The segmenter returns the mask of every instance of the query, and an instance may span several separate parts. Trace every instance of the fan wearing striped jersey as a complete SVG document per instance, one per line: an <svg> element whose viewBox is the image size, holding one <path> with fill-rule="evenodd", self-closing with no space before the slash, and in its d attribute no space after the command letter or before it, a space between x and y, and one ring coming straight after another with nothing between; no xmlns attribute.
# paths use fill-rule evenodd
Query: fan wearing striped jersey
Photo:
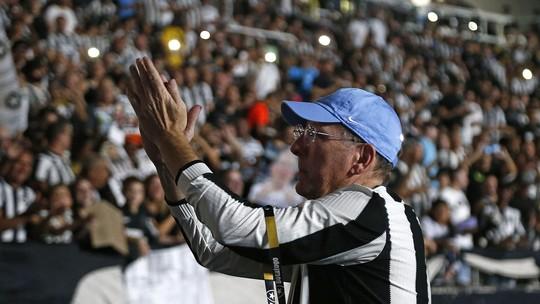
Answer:
<svg viewBox="0 0 540 304"><path fill-rule="evenodd" d="M359 89L349 88L338 90L313 102L283 102L281 111L284 119L295 128L295 141L290 149L299 159L299 180L295 190L307 199L298 206L273 210L277 234L279 242L280 262L283 266L282 278L291 282L289 303L431 303L425 260L422 232L414 211L384 186L388 173L397 163L403 137L398 116L388 103L377 95ZM158 168L170 205L170 209L184 233L186 240L199 263L210 269L232 275L262 279L266 267L273 264L275 247L271 245L266 231L265 210L237 196L220 186L211 170L197 156L189 145L198 109L187 111L174 81L164 81L148 58L143 58L130 68L133 83L129 98L139 118L146 151Z"/></svg>
<svg viewBox="0 0 540 304"><path fill-rule="evenodd" d="M40 217L30 212L30 206L36 201L36 194L26 183L31 176L34 159L33 154L28 150L23 150L15 157L6 162L8 166L6 173L0 180L0 236L1 242L18 243L26 242L27 236L25 225L29 222Z"/></svg>

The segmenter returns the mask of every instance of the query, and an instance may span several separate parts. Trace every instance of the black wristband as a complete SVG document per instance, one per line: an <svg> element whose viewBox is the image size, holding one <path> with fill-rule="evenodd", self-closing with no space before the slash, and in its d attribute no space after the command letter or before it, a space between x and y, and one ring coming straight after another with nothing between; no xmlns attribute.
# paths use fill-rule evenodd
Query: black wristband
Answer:
<svg viewBox="0 0 540 304"><path fill-rule="evenodd" d="M183 171L189 167L197 163L201 163L204 161L198 160L194 160L186 164L181 168L178 171L175 178L175 183L178 184L178 181Z"/></svg>

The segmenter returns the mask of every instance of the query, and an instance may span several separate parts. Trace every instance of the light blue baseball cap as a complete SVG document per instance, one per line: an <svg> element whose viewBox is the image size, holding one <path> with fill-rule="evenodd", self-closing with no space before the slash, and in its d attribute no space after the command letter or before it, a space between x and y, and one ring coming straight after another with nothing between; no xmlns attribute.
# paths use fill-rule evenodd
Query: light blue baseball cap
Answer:
<svg viewBox="0 0 540 304"><path fill-rule="evenodd" d="M281 106L281 111L286 122L292 125L302 124L308 121L322 123L339 123L343 125L360 138L374 147L380 155L396 166L403 139L401 124L398 116L392 107L381 97L372 93L356 88L342 88L313 102L304 102L284 101Z"/></svg>

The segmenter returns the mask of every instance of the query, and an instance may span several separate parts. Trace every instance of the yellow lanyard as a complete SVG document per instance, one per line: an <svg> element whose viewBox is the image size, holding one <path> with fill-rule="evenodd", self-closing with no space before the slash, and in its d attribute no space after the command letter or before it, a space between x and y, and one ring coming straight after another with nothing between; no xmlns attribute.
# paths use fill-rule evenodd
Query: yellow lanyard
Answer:
<svg viewBox="0 0 540 304"><path fill-rule="evenodd" d="M269 251L271 260L271 264L266 264L264 272L264 278L265 282L267 303L272 304L276 303L281 304L286 304L285 292L279 255L279 243L276 224L272 206L264 206L264 211L267 233L267 237L269 245ZM277 303L276 300L276 293L277 295Z"/></svg>

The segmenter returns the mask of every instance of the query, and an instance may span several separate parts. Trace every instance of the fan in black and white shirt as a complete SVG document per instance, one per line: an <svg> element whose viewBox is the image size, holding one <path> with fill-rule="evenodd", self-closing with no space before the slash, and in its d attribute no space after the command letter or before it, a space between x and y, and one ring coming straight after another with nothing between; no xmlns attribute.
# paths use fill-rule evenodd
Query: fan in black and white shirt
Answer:
<svg viewBox="0 0 540 304"><path fill-rule="evenodd" d="M202 107L198 122L200 125L205 124L208 113L214 109L214 98L212 90L209 84L203 81L198 81L198 74L196 68L192 67L187 67L184 71L185 85L180 88L181 95L183 100L186 104L188 108L190 108L195 105L201 105Z"/></svg>
<svg viewBox="0 0 540 304"><path fill-rule="evenodd" d="M78 44L80 39L78 34L74 32L69 32L66 30L67 22L64 16L58 16L54 23L55 27L54 31L48 35L47 40L47 47L51 49L55 50L75 62L79 62L79 55Z"/></svg>
<svg viewBox="0 0 540 304"><path fill-rule="evenodd" d="M47 139L48 143L47 150L39 154L35 174L36 180L48 186L60 184L70 185L74 182L75 176L71 168L71 162L67 156L71 145L73 131L71 125L66 121L59 121L48 128L47 133Z"/></svg>
<svg viewBox="0 0 540 304"><path fill-rule="evenodd" d="M382 185L397 162L403 136L400 121L394 110L380 97L359 89L349 88L341 89L313 103L286 101L282 103L282 115L288 123L295 126L292 153L298 156L299 180L296 186L297 193L308 199L294 208L265 210L235 196L219 185L210 169L199 160L189 143L196 117L186 118L185 107L168 107L171 111L148 110L145 115L138 115L147 110L141 105L149 100L166 105L171 102L171 95L164 94L164 89L172 93L174 102L182 103L173 85L168 83L164 85L151 61L145 58L132 68L131 76L137 86L148 85L148 90L133 92L131 101L141 124L146 151L157 167L168 198L178 203L170 202L170 210L183 230L186 241L201 264L210 269L237 276L262 279L265 266L276 266L276 258L285 266L275 283L282 278L291 281L290 303L431 303L425 260L422 231L413 209ZM267 233L265 212L272 213L275 233ZM279 244L279 259L274 254L275 242ZM182 123L188 126L184 133L177 130ZM152 81L142 81L152 73ZM170 175L178 172L175 179Z"/></svg>
<svg viewBox="0 0 540 304"><path fill-rule="evenodd" d="M10 160L9 166L6 176L0 179L0 242L12 242L21 243L26 241L27 233L24 226L30 219L29 208L35 201L36 195L32 189L24 184L32 174L33 156L30 151L23 151L14 159Z"/></svg>

